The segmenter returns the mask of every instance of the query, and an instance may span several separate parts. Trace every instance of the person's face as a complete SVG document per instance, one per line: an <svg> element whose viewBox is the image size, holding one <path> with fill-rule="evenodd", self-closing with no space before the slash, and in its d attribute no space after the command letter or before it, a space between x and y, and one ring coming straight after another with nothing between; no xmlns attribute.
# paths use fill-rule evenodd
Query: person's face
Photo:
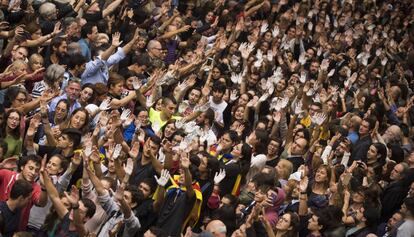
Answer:
<svg viewBox="0 0 414 237"><path fill-rule="evenodd" d="M63 102L59 103L56 107L55 112L55 118L59 120L61 120L65 119L68 114L68 111L67 104Z"/></svg>
<svg viewBox="0 0 414 237"><path fill-rule="evenodd" d="M108 171L111 173L115 173L116 169L115 171L115 161L111 158L112 159L108 159Z"/></svg>
<svg viewBox="0 0 414 237"><path fill-rule="evenodd" d="M139 185L138 189L142 192L145 199L149 198L149 197L151 193L151 189L149 185L147 183L141 182Z"/></svg>
<svg viewBox="0 0 414 237"><path fill-rule="evenodd" d="M62 55L62 56L67 54L67 43L66 41L62 41L61 45L58 47L57 52L58 54Z"/></svg>
<svg viewBox="0 0 414 237"><path fill-rule="evenodd" d="M79 30L81 28L77 26L79 25L75 22L73 22L67 27L66 32L67 36L69 37L78 36Z"/></svg>
<svg viewBox="0 0 414 237"><path fill-rule="evenodd" d="M158 111L162 111L163 106L162 101L162 99L160 99L156 102L155 109Z"/></svg>
<svg viewBox="0 0 414 237"><path fill-rule="evenodd" d="M147 126L149 121L148 112L146 111L142 111L138 113L137 117L139 121L140 121L142 126Z"/></svg>
<svg viewBox="0 0 414 237"><path fill-rule="evenodd" d="M370 160L376 160L377 156L377 150L375 146L371 145L369 148L368 152L367 153L367 159Z"/></svg>
<svg viewBox="0 0 414 237"><path fill-rule="evenodd" d="M224 93L220 91L213 91L213 102L217 103L217 104L221 103L222 99L224 95Z"/></svg>
<svg viewBox="0 0 414 237"><path fill-rule="evenodd" d="M262 52L267 52L269 48L269 43L266 41L265 41L261 44L260 48Z"/></svg>
<svg viewBox="0 0 414 237"><path fill-rule="evenodd" d="M37 177L39 173L40 167L40 165L31 160L29 160L22 168L21 174L25 180L31 183L34 182Z"/></svg>
<svg viewBox="0 0 414 237"><path fill-rule="evenodd" d="M312 62L310 66L310 70L309 68L311 74L317 74L319 69L319 63L317 62Z"/></svg>
<svg viewBox="0 0 414 237"><path fill-rule="evenodd" d="M124 82L119 82L121 83L118 83L114 85L112 85L110 89L110 93L116 96L120 96L122 93L123 88L124 86Z"/></svg>
<svg viewBox="0 0 414 237"><path fill-rule="evenodd" d="M410 197L414 197L414 182L412 183L411 183L409 192L408 193L409 198Z"/></svg>
<svg viewBox="0 0 414 237"><path fill-rule="evenodd" d="M244 107L240 106L236 109L236 110L234 114L234 118L238 120L239 120L243 119L244 111L245 110Z"/></svg>
<svg viewBox="0 0 414 237"><path fill-rule="evenodd" d="M329 172L324 168L322 167L318 169L315 175L315 182L317 182L318 183L327 181L328 176L327 172Z"/></svg>
<svg viewBox="0 0 414 237"><path fill-rule="evenodd" d="M176 130L175 124L174 123L170 123L166 125L164 132L164 136L167 138L171 137L172 135Z"/></svg>
<svg viewBox="0 0 414 237"><path fill-rule="evenodd" d="M392 228L393 227L404 218L402 216L400 213L396 213L394 214L393 214L391 218L388 220L387 225L388 228Z"/></svg>
<svg viewBox="0 0 414 237"><path fill-rule="evenodd" d="M260 203L264 201L266 198L267 193L265 193L260 190L256 191L254 199L255 202L256 200L256 203Z"/></svg>
<svg viewBox="0 0 414 237"><path fill-rule="evenodd" d="M271 140L268 145L267 150L268 155L276 155L278 153L279 147L279 143L277 141Z"/></svg>
<svg viewBox="0 0 414 237"><path fill-rule="evenodd" d="M208 158L204 156L201 156L200 159L200 164L198 168L199 172L206 172L208 171L207 167L208 169Z"/></svg>
<svg viewBox="0 0 414 237"><path fill-rule="evenodd" d="M175 112L176 108L176 103L175 105L172 101L168 101L167 106L166 104L165 108L162 109L165 114L168 118L172 116Z"/></svg>
<svg viewBox="0 0 414 237"><path fill-rule="evenodd" d="M85 112L81 111L79 111L72 115L71 122L71 127L73 128L80 129L85 125L86 119L87 116L86 116Z"/></svg>
<svg viewBox="0 0 414 237"><path fill-rule="evenodd" d="M362 204L364 203L364 199L365 199L363 195L363 194L356 192L352 194L352 202L356 204Z"/></svg>
<svg viewBox="0 0 414 237"><path fill-rule="evenodd" d="M68 148L71 144L71 142L69 138L66 134L62 134L62 135L58 137L57 142L56 148L57 147L61 149L63 149Z"/></svg>
<svg viewBox="0 0 414 237"><path fill-rule="evenodd" d="M242 94L244 95L241 95L238 102L240 102L237 104L244 106L248 103L249 99L249 96L246 94Z"/></svg>
<svg viewBox="0 0 414 237"><path fill-rule="evenodd" d="M366 76L362 74L358 76L357 81L356 81L359 86L361 86L365 84L367 80Z"/></svg>
<svg viewBox="0 0 414 237"><path fill-rule="evenodd" d="M213 21L214 13L210 11L211 12L208 12L205 18L205 21L209 23L212 23Z"/></svg>
<svg viewBox="0 0 414 237"><path fill-rule="evenodd" d="M86 207L85 206L81 200L79 201L78 202L79 207L78 212L80 216L80 218L83 224L84 221L85 223L86 217L86 215L88 211L88 208ZM72 208L71 214L70 212L69 218L72 222L74 218L74 216L73 218L74 212Z"/></svg>
<svg viewBox="0 0 414 237"><path fill-rule="evenodd" d="M395 181L400 179L404 168L403 167L401 164L397 164L391 172L390 177L391 180Z"/></svg>
<svg viewBox="0 0 414 237"><path fill-rule="evenodd" d="M335 105L333 101L330 100L327 102L328 112L330 112L334 111L335 107Z"/></svg>
<svg viewBox="0 0 414 237"><path fill-rule="evenodd" d="M264 39L265 41L270 43L272 40L272 34L270 32L266 32L264 36Z"/></svg>
<svg viewBox="0 0 414 237"><path fill-rule="evenodd" d="M71 101L78 99L81 91L81 87L79 83L74 82L70 82L72 83L69 83L65 90L68 97L68 99L73 100Z"/></svg>
<svg viewBox="0 0 414 237"><path fill-rule="evenodd" d="M46 171L47 171L49 175L56 175L62 172L63 170L61 166L61 159L55 156L53 156L48 162L46 166Z"/></svg>
<svg viewBox="0 0 414 237"><path fill-rule="evenodd" d="M255 74L251 74L249 78L248 76L248 82L249 86L254 86L258 83L259 79L259 75Z"/></svg>
<svg viewBox="0 0 414 237"><path fill-rule="evenodd" d="M295 37L296 33L296 29L292 27L292 28L289 29L287 33L288 38L291 39Z"/></svg>
<svg viewBox="0 0 414 237"><path fill-rule="evenodd" d="M195 89L191 90L191 91L189 95L189 102L191 105L195 105L199 100L201 96L201 92L198 90Z"/></svg>
<svg viewBox="0 0 414 237"><path fill-rule="evenodd" d="M92 42L95 42L97 40L99 32L98 33L98 29L95 25L92 29L92 30L91 34L89 34L87 35L88 39Z"/></svg>
<svg viewBox="0 0 414 237"><path fill-rule="evenodd" d="M23 93L18 93L18 94L14 100L13 99L12 106L13 108L17 108L22 106L26 103L27 99L26 95Z"/></svg>
<svg viewBox="0 0 414 237"><path fill-rule="evenodd" d="M221 74L220 70L219 69L215 67L214 69L213 67L212 74L212 78L216 80L218 80L220 78Z"/></svg>
<svg viewBox="0 0 414 237"><path fill-rule="evenodd" d="M19 126L20 122L20 115L18 113L14 112L13 112L11 113L10 113L7 119L7 127L12 130L16 129Z"/></svg>
<svg viewBox="0 0 414 237"><path fill-rule="evenodd" d="M234 144L232 140L231 140L229 135L227 133L223 135L220 140L219 144L221 145L222 149L223 150L227 150L231 149Z"/></svg>
<svg viewBox="0 0 414 237"><path fill-rule="evenodd" d="M348 145L343 142L341 142L338 147L335 151L335 155L338 157L343 157L341 156L345 153L347 146Z"/></svg>
<svg viewBox="0 0 414 237"><path fill-rule="evenodd" d="M153 48L152 47L150 51L152 55L156 58L161 58L162 56L162 47L160 43L159 42L155 44Z"/></svg>
<svg viewBox="0 0 414 237"><path fill-rule="evenodd" d="M316 215L312 215L312 216L308 221L308 230L313 231L317 231L321 230L322 227L319 225L318 221L318 217Z"/></svg>
<svg viewBox="0 0 414 237"><path fill-rule="evenodd" d="M25 48L21 47L17 49L13 54L13 61L17 60L21 60L25 61L28 55L28 51Z"/></svg>
<svg viewBox="0 0 414 237"><path fill-rule="evenodd" d="M43 58L39 57L33 57L33 59L31 61L31 69L34 71L39 69L43 67Z"/></svg>
<svg viewBox="0 0 414 237"><path fill-rule="evenodd" d="M31 35L32 40L36 40L40 38L42 35L41 29L40 29L36 31Z"/></svg>
<svg viewBox="0 0 414 237"><path fill-rule="evenodd" d="M368 134L369 133L369 129L370 125L368 121L363 120L360 126L359 131L360 136L364 136Z"/></svg>
<svg viewBox="0 0 414 237"><path fill-rule="evenodd" d="M304 150L307 142L305 139L301 138L299 138L294 141L291 146L291 154L294 155L302 155L304 154Z"/></svg>
<svg viewBox="0 0 414 237"><path fill-rule="evenodd" d="M319 106L315 105L311 105L309 109L309 114L311 117L315 115L315 113L316 113L320 112L321 108Z"/></svg>
<svg viewBox="0 0 414 237"><path fill-rule="evenodd" d="M285 89L286 85L286 81L284 80L279 80L279 81L276 85L276 90L279 92L283 91Z"/></svg>
<svg viewBox="0 0 414 237"><path fill-rule="evenodd" d="M159 145L158 145L149 139L148 139L144 146L144 151L143 149L144 156L149 157L150 155L150 153L157 154L159 147Z"/></svg>
<svg viewBox="0 0 414 237"><path fill-rule="evenodd" d="M286 231L290 229L291 229L290 226L291 222L291 218L290 214L284 214L278 221L276 225L276 230L279 231Z"/></svg>
<svg viewBox="0 0 414 237"><path fill-rule="evenodd" d="M93 94L93 90L90 88L88 87L86 87L81 91L80 96L80 100L85 103L87 103L91 98Z"/></svg>

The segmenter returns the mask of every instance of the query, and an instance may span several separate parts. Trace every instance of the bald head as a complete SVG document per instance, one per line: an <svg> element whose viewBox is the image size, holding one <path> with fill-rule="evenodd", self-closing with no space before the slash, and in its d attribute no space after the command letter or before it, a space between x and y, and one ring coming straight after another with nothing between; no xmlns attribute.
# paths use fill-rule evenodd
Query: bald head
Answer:
<svg viewBox="0 0 414 237"><path fill-rule="evenodd" d="M225 224L222 221L218 220L214 220L210 222L209 222L207 226L206 227L206 231L210 232L216 237L225 237L227 232Z"/></svg>

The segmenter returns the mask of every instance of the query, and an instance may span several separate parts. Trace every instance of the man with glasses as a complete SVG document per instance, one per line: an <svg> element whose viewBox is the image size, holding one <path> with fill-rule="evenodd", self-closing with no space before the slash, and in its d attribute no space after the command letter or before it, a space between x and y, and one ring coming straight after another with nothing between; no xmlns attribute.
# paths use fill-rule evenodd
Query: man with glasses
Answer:
<svg viewBox="0 0 414 237"><path fill-rule="evenodd" d="M162 46L160 42L156 40L150 40L147 47L147 53L149 57L150 61L150 70L153 71L155 67L156 68L163 68L165 65L163 61L162 60L163 56L162 51L163 50Z"/></svg>

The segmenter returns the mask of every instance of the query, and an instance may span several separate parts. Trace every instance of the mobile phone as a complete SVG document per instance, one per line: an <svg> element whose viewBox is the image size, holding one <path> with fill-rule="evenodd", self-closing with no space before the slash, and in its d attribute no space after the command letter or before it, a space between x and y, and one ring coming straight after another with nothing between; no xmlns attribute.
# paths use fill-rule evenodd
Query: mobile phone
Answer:
<svg viewBox="0 0 414 237"><path fill-rule="evenodd" d="M209 57L210 58L207 58L206 66L204 70L207 71L209 71L211 66L213 65L213 60L214 62L213 58Z"/></svg>

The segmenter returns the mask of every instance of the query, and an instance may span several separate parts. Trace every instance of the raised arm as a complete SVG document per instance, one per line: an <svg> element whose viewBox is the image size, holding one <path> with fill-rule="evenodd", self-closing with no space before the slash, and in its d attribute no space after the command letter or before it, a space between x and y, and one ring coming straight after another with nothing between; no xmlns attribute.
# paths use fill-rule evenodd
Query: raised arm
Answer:
<svg viewBox="0 0 414 237"><path fill-rule="evenodd" d="M184 179L184 184L186 188L186 194L188 198L192 198L195 194L195 193L192 186L192 176L189 170L190 162L189 158L189 154L183 152L181 156L181 166L184 172L185 180Z"/></svg>
<svg viewBox="0 0 414 237"><path fill-rule="evenodd" d="M105 8L102 12L102 17L105 18L118 8L119 6L123 1L124 0L116 0L114 1Z"/></svg>
<svg viewBox="0 0 414 237"><path fill-rule="evenodd" d="M41 173L45 187L49 196L58 215L60 219L63 219L68 212L68 210L64 205L61 200L59 196L59 194L57 190L53 184L49 176L45 170L44 169Z"/></svg>

